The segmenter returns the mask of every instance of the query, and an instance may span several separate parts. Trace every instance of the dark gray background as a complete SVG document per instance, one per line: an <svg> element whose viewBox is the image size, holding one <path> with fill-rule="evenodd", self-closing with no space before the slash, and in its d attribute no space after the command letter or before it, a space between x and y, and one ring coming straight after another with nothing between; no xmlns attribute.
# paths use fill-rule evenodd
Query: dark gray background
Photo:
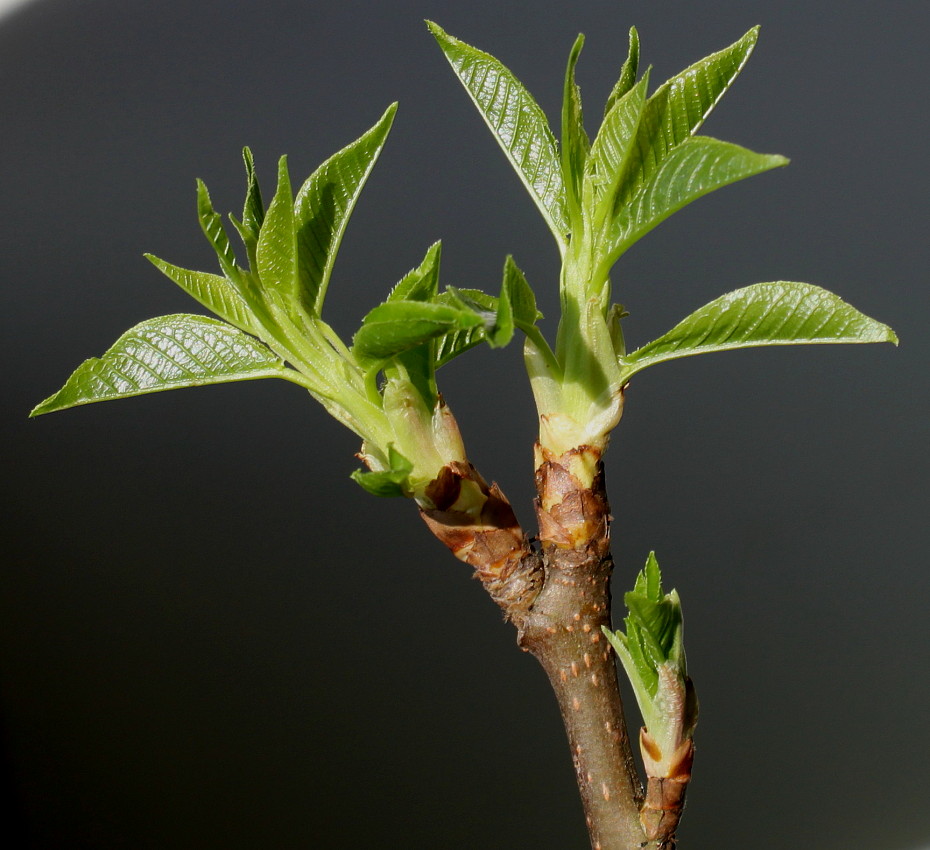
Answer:
<svg viewBox="0 0 930 850"><path fill-rule="evenodd" d="M7 824L23 822L36 848L257 848L262 847L581 848L587 845L561 725L544 677L466 571L424 531L410 503L369 498L348 479L357 442L293 385L268 381L164 394L27 421L26 412L134 322L197 307L140 256L148 250L186 267L214 267L195 220L193 177L205 178L220 210L239 210L243 185L238 151L252 145L269 195L277 155L289 152L295 183L400 99L396 127L349 228L328 303L329 319L346 335L435 238L444 237L444 282L496 290L504 254L512 251L554 317L557 255L543 223L420 21L425 17L502 58L555 115L566 53L578 30L589 35L578 76L593 120L617 73L634 22L658 81L763 23L762 40L746 71L706 126L706 133L794 158L791 166L702 199L634 247L614 273L633 345L643 343L721 292L760 280L797 279L824 285L898 330L902 345L761 350L680 361L637 378L608 459L620 597L651 547L684 600L691 667L702 702L695 781L681 835L683 848L916 848L929 842L927 571L927 48L930 6L925 0L475 2L40 0L0 22L0 272L2 309L5 566L0 574L0 664L9 790ZM479 468L502 483L529 525L534 422L517 346L478 353L446 368L441 381Z"/></svg>

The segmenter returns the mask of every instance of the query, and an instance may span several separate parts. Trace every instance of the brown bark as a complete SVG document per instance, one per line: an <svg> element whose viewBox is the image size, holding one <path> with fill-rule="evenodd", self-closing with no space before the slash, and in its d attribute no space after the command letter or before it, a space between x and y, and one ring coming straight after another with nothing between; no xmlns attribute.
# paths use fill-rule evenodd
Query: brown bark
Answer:
<svg viewBox="0 0 930 850"><path fill-rule="evenodd" d="M542 461L537 471L537 502L545 582L531 609L521 645L536 656L548 675L558 700L569 741L579 789L594 850L634 850L646 842L638 814L642 791L633 761L617 681L616 666L601 626L610 627L610 581L613 565L609 549L609 510L598 451L584 447L557 458L541 453ZM586 487L568 470L579 467L578 454L587 452L597 471L592 487Z"/></svg>
<svg viewBox="0 0 930 850"><path fill-rule="evenodd" d="M537 514L540 532L538 552L533 548L517 522L509 503L495 484L488 486L471 464L449 463L427 490L435 508L420 511L430 530L462 560L472 565L488 592L518 629L518 644L539 660L555 692L566 729L593 850L639 850L649 843L639 816L643 793L633 760L611 649L601 629L610 626L610 580L613 567L609 546L609 511L599 450L583 446L556 458L537 447ZM471 482L485 498L477 510L474 499L462 497ZM596 470L593 483L587 487L579 477L586 470Z"/></svg>

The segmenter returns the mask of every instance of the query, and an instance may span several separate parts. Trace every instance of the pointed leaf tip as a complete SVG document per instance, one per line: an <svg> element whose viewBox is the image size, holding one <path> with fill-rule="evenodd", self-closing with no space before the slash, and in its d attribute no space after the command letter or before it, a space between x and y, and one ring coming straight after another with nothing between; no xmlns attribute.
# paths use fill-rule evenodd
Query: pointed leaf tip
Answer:
<svg viewBox="0 0 930 850"><path fill-rule="evenodd" d="M389 105L377 122L357 139L332 155L307 179L298 191L293 207L297 234L300 283L308 309L317 316L321 314L335 261L349 220L369 175L377 160L389 134L397 107L396 103Z"/></svg>
<svg viewBox="0 0 930 850"><path fill-rule="evenodd" d="M558 147L545 115L537 102L510 70L494 57L453 37L431 22L428 26L455 73L476 106L509 161L533 199L556 239L560 252L564 254L570 229Z"/></svg>
<svg viewBox="0 0 930 850"><path fill-rule="evenodd" d="M757 284L728 293L694 312L664 335L626 356L621 364L625 379L655 363L703 353L769 345L897 342L897 335L890 327L863 314L831 292L806 283L780 281Z"/></svg>
<svg viewBox="0 0 930 850"><path fill-rule="evenodd" d="M259 341L224 322L196 315L178 314L150 319L125 332L102 357L88 359L75 371L59 391L35 407L29 416L35 416L93 402L112 400L177 388L272 377L283 378L301 383L297 373L287 368L281 359Z"/></svg>

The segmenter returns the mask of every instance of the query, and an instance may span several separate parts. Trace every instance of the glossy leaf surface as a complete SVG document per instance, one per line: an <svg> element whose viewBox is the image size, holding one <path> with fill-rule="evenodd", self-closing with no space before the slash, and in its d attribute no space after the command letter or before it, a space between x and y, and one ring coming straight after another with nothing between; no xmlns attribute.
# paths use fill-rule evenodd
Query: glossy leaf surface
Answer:
<svg viewBox="0 0 930 850"><path fill-rule="evenodd" d="M656 363L697 354L756 346L816 343L854 343L897 342L897 337L891 328L866 316L829 291L806 283L774 282L756 284L727 294L711 302L686 318L667 333L623 358L621 364L624 381L637 372Z"/></svg>
<svg viewBox="0 0 930 850"><path fill-rule="evenodd" d="M300 274L308 308L314 315L320 315L338 249L350 217L363 187L384 145L396 112L396 104L392 104L375 125L358 139L329 158L312 174L297 193L295 208Z"/></svg>
<svg viewBox="0 0 930 850"><path fill-rule="evenodd" d="M61 390L37 406L32 412L33 416L88 403L130 397L163 390L270 377L283 378L306 384L305 380L290 369L261 342L222 321L195 315L177 314L147 320L126 332L102 357L85 361L71 376Z"/></svg>
<svg viewBox="0 0 930 850"><path fill-rule="evenodd" d="M560 251L564 251L569 230L564 187L557 144L544 114L536 101L514 75L497 59L447 34L436 24L428 22L429 27L453 69L467 91L509 160L533 198L559 244Z"/></svg>
<svg viewBox="0 0 930 850"><path fill-rule="evenodd" d="M636 154L619 203L632 196L659 166L671 150L698 130L717 103L733 82L748 59L758 39L758 26L732 45L699 61L663 84L648 100L636 138Z"/></svg>
<svg viewBox="0 0 930 850"><path fill-rule="evenodd" d="M781 156L755 153L742 147L707 137L691 137L677 146L651 175L649 180L639 191L618 213L611 229L608 255L613 259L640 238L671 215L690 203L715 190L738 181L787 164L788 160Z"/></svg>
<svg viewBox="0 0 930 850"><path fill-rule="evenodd" d="M615 197L627 169L646 101L646 93L649 81L648 71L641 81L615 102L612 108L606 115L591 147L586 170L586 176L590 189L591 203L598 207L598 221L611 214ZM606 204L607 210L600 209L602 203Z"/></svg>
<svg viewBox="0 0 930 850"><path fill-rule="evenodd" d="M310 301L308 293L302 289L298 275L297 250L297 234L293 198L286 157L281 157L278 166L278 180L276 192L265 214L256 249L257 272L265 297L291 315L296 315L301 309L310 313Z"/></svg>

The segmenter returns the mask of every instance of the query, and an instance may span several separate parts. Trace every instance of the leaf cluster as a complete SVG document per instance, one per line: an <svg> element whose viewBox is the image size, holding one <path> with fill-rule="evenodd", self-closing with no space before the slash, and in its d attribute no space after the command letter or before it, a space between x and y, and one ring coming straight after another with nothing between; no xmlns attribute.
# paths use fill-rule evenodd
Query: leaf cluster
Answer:
<svg viewBox="0 0 930 850"><path fill-rule="evenodd" d="M579 35L570 52L565 75L559 142L535 99L500 61L429 24L434 37L548 224L562 255L561 314L554 350L541 333L535 295L511 256L506 259L499 294L439 285L440 243L435 243L380 304L368 312L351 341L343 341L323 318L324 302L347 223L391 129L395 104L364 135L331 156L294 193L285 156L279 160L276 189L266 208L249 148L243 150L247 188L241 215L229 217L241 240L244 258L238 257L204 183L197 182L197 211L201 229L216 253L220 274L185 269L148 254L148 260L220 320L182 313L148 320L127 331L103 356L82 363L61 390L35 407L32 416L92 402L187 386L270 377L284 378L305 388L336 418L360 436L367 470L353 477L376 495L418 495L444 464L465 459L460 436L443 407L435 371L476 344L504 347L519 329L526 335L526 362L541 418L541 443L560 452L581 445L604 446L622 411L622 390L633 375L653 364L689 355L757 345L811 342L897 342L893 330L863 315L831 293L808 284L787 282L757 284L729 293L693 313L660 338L627 353L621 322L628 313L611 299L610 267L634 242L682 206L724 185L783 164L787 161L696 134L705 119L739 74L756 44L758 29L686 69L649 94L649 69L640 75L640 37L631 28L628 52L593 139L587 135L575 72L585 39Z"/></svg>
<svg viewBox="0 0 930 850"><path fill-rule="evenodd" d="M547 223L562 256L560 283L562 310L554 353L538 335L527 344L527 365L543 424L541 438L551 449L564 450L580 444L606 445L606 435L620 418L622 389L634 374L659 362L700 353L767 344L898 341L889 327L866 317L829 292L804 283L782 282L759 284L731 292L692 314L662 337L628 354L620 321L628 314L620 304L611 304L610 269L628 248L676 211L714 190L788 163L783 156L756 153L737 145L697 134L701 126L745 66L758 41L759 27L754 27L735 43L689 66L649 94L650 69L640 75L641 46L636 28L630 28L628 54L606 103L601 124L592 140L585 130L581 94L574 75L585 39L580 34L570 50L564 79L559 142L537 101L507 67L494 57L451 36L434 23L428 23L432 34Z"/></svg>
<svg viewBox="0 0 930 850"><path fill-rule="evenodd" d="M643 570L638 574L633 590L624 594L624 602L629 612L624 621L625 632L602 629L617 653L631 683L647 729L652 737L660 744L665 755L671 754L681 741L690 736L697 721L697 702L688 675L683 639L683 620L681 604L677 591L663 592L659 566L654 553L650 552Z"/></svg>
<svg viewBox="0 0 930 850"><path fill-rule="evenodd" d="M370 469L352 475L359 484L376 495L416 495L417 485L430 480L446 461L465 459L455 436L433 427L441 402L435 378L436 369L483 340L494 348L508 344L517 327L532 335L539 317L534 296L512 258L507 258L499 297L471 289L439 289L440 243L432 245L421 263L404 276L384 301L365 316L350 345L343 341L323 318L324 303L339 246L355 204L386 140L397 108L393 104L370 130L325 161L294 194L285 157L279 160L276 190L266 209L250 149L243 149L247 190L241 216L229 217L243 244L244 262L237 257L221 216L215 211L206 184L197 180L197 211L201 229L217 256L220 274L184 269L147 253L152 264L215 315L219 320L188 314L164 316L143 322L123 335L101 358L90 359L75 371L63 388L32 410L37 415L87 403L182 387L269 377L284 378L304 387L335 417L364 439L363 456Z"/></svg>

